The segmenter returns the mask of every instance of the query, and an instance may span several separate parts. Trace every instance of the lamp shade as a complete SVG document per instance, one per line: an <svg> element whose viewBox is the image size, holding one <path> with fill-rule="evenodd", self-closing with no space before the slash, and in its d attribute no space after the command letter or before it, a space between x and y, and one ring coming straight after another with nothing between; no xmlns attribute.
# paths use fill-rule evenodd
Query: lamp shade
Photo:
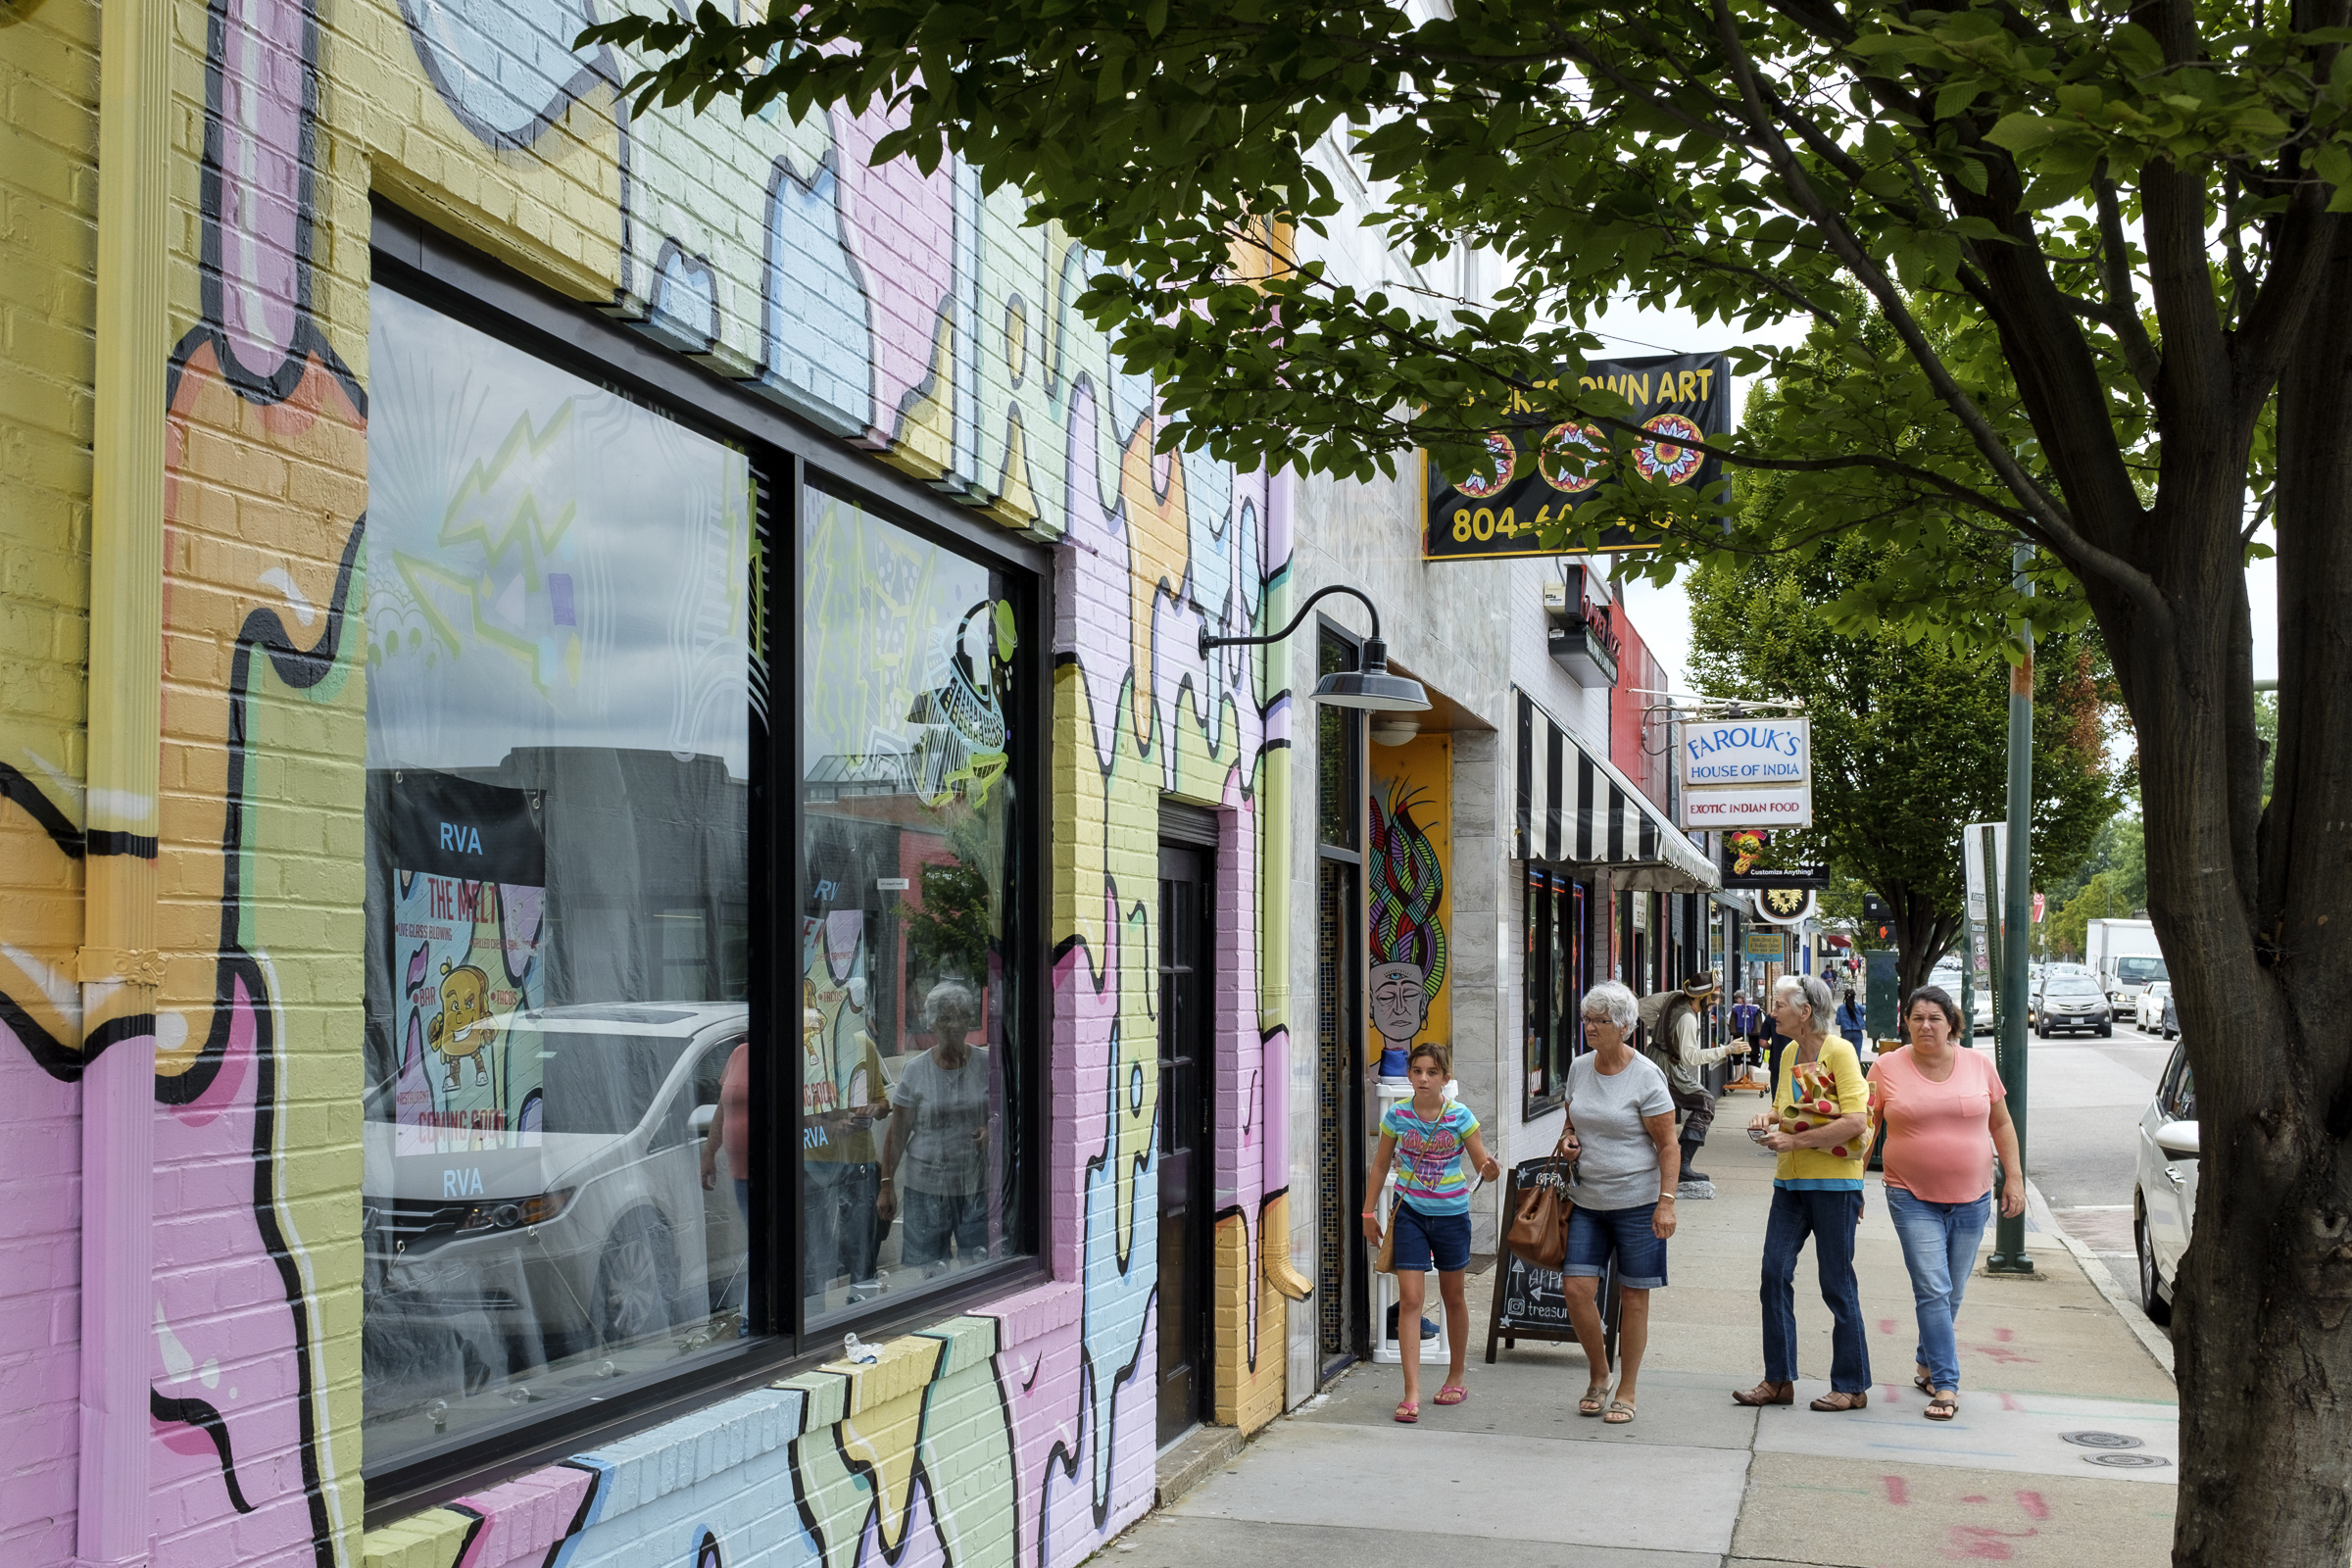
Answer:
<svg viewBox="0 0 2352 1568"><path fill-rule="evenodd" d="M1363 646L1363 669L1336 672L1322 676L1312 694L1313 700L1332 706L1374 711L1423 711L1431 707L1424 687L1416 680L1392 673L1387 666L1384 644L1378 639L1368 639Z"/></svg>

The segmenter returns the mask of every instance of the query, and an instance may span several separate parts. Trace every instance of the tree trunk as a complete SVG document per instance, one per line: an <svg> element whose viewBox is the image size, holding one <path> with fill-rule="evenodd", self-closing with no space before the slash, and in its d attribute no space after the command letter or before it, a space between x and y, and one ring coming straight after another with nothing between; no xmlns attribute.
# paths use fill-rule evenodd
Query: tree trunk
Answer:
<svg viewBox="0 0 2352 1568"><path fill-rule="evenodd" d="M2352 926L2352 246L2339 242L2326 294L2309 316L2279 391L2278 510L2280 650L2279 738L2273 800L2263 811L2244 601L2232 550L2203 564L2234 591L2179 594L2183 615L2173 651L2134 647L2132 710L2139 728L2151 913L2167 956L2197 1092L2202 1147L2196 1222L2178 1285L2174 1332L2180 1397L2182 1470L2174 1557L2177 1568L2254 1564L2340 1568L2352 1554L2352 953L2343 934ZM2184 560L2160 574L2170 588L2195 582ZM2234 508L2211 520L2227 543Z"/></svg>

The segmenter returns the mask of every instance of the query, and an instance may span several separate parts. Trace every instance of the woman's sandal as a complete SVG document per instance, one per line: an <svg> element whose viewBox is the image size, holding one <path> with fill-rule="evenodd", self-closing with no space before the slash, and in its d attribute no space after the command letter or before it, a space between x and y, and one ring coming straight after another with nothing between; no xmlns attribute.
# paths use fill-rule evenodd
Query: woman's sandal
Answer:
<svg viewBox="0 0 2352 1568"><path fill-rule="evenodd" d="M1933 1397L1936 1392L1928 1373L1916 1373L1912 1381L1913 1386L1921 1392Z"/></svg>
<svg viewBox="0 0 2352 1568"><path fill-rule="evenodd" d="M1815 1411L1838 1413L1864 1409L1868 1402L1868 1392L1852 1392L1836 1391L1810 1401L1809 1408Z"/></svg>
<svg viewBox="0 0 2352 1568"><path fill-rule="evenodd" d="M1396 1408L1393 1419L1398 1424L1415 1424L1419 1418L1419 1405L1415 1402L1400 1402Z"/></svg>
<svg viewBox="0 0 2352 1568"><path fill-rule="evenodd" d="M1468 1395L1466 1388L1458 1384L1449 1383L1443 1386L1433 1401L1440 1406L1456 1405L1466 1401Z"/></svg>
<svg viewBox="0 0 2352 1568"><path fill-rule="evenodd" d="M1612 1399L1603 1418L1605 1424L1628 1424L1635 1419L1637 1408L1635 1404L1619 1399Z"/></svg>
<svg viewBox="0 0 2352 1568"><path fill-rule="evenodd" d="M1744 1406L1789 1405L1793 1403L1795 1385L1791 1382L1773 1382L1767 1379L1752 1389L1734 1393L1735 1403Z"/></svg>
<svg viewBox="0 0 2352 1568"><path fill-rule="evenodd" d="M1950 1421L1957 1415L1957 1393L1953 1392L1934 1392L1924 1413L1927 1419L1937 1421Z"/></svg>
<svg viewBox="0 0 2352 1568"><path fill-rule="evenodd" d="M1609 1390L1606 1384L1591 1385L1577 1403L1580 1416L1596 1417L1601 1415Z"/></svg>

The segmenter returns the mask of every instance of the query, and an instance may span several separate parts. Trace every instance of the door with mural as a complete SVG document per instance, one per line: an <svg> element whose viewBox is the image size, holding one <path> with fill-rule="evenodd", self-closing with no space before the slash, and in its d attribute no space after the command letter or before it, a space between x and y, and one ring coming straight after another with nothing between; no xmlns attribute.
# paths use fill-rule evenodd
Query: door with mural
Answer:
<svg viewBox="0 0 2352 1568"><path fill-rule="evenodd" d="M1210 1118L1212 1055L1210 945L1207 927L1211 858L1206 849L1164 843L1159 848L1159 935L1158 979L1159 1122L1156 1160L1159 1174L1158 1279L1159 1301L1158 1442L1164 1446L1206 1415L1210 1391L1211 1342L1209 1304L1212 1225Z"/></svg>

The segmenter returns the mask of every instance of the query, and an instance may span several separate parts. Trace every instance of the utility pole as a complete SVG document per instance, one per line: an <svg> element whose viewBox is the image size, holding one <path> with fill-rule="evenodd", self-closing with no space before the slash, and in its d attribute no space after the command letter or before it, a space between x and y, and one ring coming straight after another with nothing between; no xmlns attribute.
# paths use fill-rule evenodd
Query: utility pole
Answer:
<svg viewBox="0 0 2352 1568"><path fill-rule="evenodd" d="M2031 907L2031 838L2034 657L2033 627L2030 617L2022 622L2023 661L2011 669L2007 796L2007 856L1998 927L2000 951L1996 996L1996 1058L2016 1135L2022 1175L2028 1149L2028 1041L2026 1028L2028 942ZM1997 1218L1995 1246L1986 1265L1989 1272L2032 1275L2034 1268L2026 1250L2023 1215ZM2031 546L2021 541L2013 549L2014 583L2021 594L2031 596Z"/></svg>

